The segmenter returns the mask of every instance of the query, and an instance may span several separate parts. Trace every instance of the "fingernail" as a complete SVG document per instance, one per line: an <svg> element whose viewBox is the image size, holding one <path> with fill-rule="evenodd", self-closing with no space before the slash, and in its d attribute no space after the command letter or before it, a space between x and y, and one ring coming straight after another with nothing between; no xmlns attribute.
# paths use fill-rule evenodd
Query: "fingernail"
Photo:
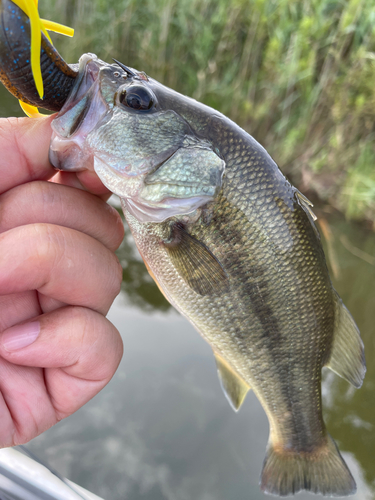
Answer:
<svg viewBox="0 0 375 500"><path fill-rule="evenodd" d="M14 351L25 347L33 343L37 338L40 332L40 321L35 321L19 325L6 329L0 337L0 342L5 350L10 351Z"/></svg>

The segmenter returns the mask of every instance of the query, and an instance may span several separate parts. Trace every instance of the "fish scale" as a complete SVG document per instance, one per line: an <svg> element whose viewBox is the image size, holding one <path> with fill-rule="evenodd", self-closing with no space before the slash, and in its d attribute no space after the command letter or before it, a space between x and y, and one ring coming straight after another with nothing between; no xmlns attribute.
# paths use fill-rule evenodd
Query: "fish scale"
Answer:
<svg viewBox="0 0 375 500"><path fill-rule="evenodd" d="M228 300L235 303L236 296L241 295L243 306L241 310L240 319L237 329L236 339L242 336L256 346L259 341L256 337L265 337L272 344L273 337L272 332L277 330L275 327L276 321L269 321L268 309L273 309L282 296L279 280L276 288L273 272L268 271L269 277L268 282L272 284L274 299L267 308L264 302L264 295L248 293L249 283L248 274L254 275L254 267L249 264L249 255L255 255L260 252L251 248L247 253L242 245L241 258L237 253L236 257L240 260L235 265L238 271L234 273L233 278L236 282L236 289L234 297L228 297ZM174 300L175 304L180 310L183 308L186 315L194 321L195 313L198 318L203 318L202 324L197 325L199 330L204 332L206 337L210 343L215 349L215 336L210 332L217 329L217 325L221 326L217 314L214 314L214 318L215 327L207 322L207 318L204 312L208 309L220 310L220 299L218 308L213 297L208 300L197 299L196 294L192 295L190 290L184 290L181 301L182 307L176 296L177 285L174 282L170 283L166 283L166 287L174 290ZM227 248L222 244L226 242L221 239L217 242L214 238L210 238L211 234L216 235L220 232L225 232L225 223L223 223L225 216L219 208L216 218L220 223L220 227L214 227L215 215L207 235L207 228L204 224L200 226L199 223L195 223L191 233L199 240L206 244L215 254L222 263L227 272L230 273L232 263L227 267L225 264L225 255ZM140 247L141 253L151 266L153 266L153 256L156 253L154 247L151 248L151 255L147 255L142 244L139 239L139 227L134 232L137 242ZM258 335L255 334L254 321L254 315L249 313L255 307L257 318L264 318L265 326L261 327L262 319L258 319L259 327L255 330L258 330ZM245 270L243 292L239 286L238 274L242 274ZM246 227L242 218L242 227L243 231L241 239L243 243L246 238ZM259 294L259 289L267 289L267 284L257 283L252 285L257 288ZM265 264L274 265L274 259L271 253L268 259L265 259ZM255 269L255 272L259 277L266 278L265 273ZM248 170L242 163L240 174L243 176ZM221 315L224 319L227 315L226 305L224 305ZM223 191L231 192L230 182L226 187L224 183ZM158 280L162 287L164 283L164 277L159 274ZM149 227L144 237L149 240L150 231ZM189 308L187 313L186 303L193 304L193 308ZM303 324L300 327L305 331L309 325ZM234 231L231 231L229 241L233 240ZM230 221L234 218L230 212L227 216ZM166 235L159 234L159 239L166 239ZM267 250L263 245L261 253L264 255ZM246 307L249 300L249 295L252 308ZM227 172L233 166L228 162L227 167ZM298 256L293 259L299 264L300 260ZM251 385L255 389L257 383L252 381ZM159 225L153 230L160 231L161 227ZM253 240L257 241L263 239L256 236ZM252 328L245 326L244 323L252 324ZM301 304L301 297L298 297L298 303ZM287 324L290 324L290 318L287 318ZM253 221L250 218L249 222L250 226ZM167 223L164 231L168 231ZM247 210L244 204L241 208ZM220 344L216 347L220 350L221 346ZM243 213L239 213L240 217L243 217ZM288 270L291 266L287 263ZM186 297L186 292L191 293ZM250 213L254 211L250 207ZM235 315L231 313L231 319ZM314 358L311 364L315 364ZM220 199L217 204L220 206ZM230 222L228 225L234 226ZM164 267L159 265L159 269ZM219 339L223 335L219 334ZM296 327L296 323L294 323L294 328ZM289 236L285 239L289 240ZM229 359L229 355L225 356ZM288 274L285 278L288 279ZM208 304L203 303L208 301ZM228 209L230 204L228 203ZM238 366L236 362L235 366Z"/></svg>

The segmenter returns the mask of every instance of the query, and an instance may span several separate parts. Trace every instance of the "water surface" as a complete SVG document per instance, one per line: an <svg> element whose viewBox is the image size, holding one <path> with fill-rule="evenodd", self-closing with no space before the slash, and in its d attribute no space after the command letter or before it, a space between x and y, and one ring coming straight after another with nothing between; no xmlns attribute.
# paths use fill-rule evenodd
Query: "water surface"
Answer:
<svg viewBox="0 0 375 500"><path fill-rule="evenodd" d="M110 311L109 317L121 332L125 347L124 358L112 382L92 401L74 415L32 442L30 447L66 476L107 499L152 500L229 500L260 499L266 497L259 491L258 482L268 436L268 421L253 392L249 393L238 415L233 412L221 391L211 350L187 321L170 308L147 274L128 233L119 255L125 268L123 290ZM375 256L375 235L362 227L346 222L342 217L322 212L320 218L331 233L327 254L332 258L336 276L334 284L356 320L365 342L368 371L362 389L356 390L343 380L327 371L323 387L325 418L329 431L335 439L358 484L358 492L354 498L360 500L375 498L375 450L374 356L375 266L363 259ZM299 498L312 498L308 493L302 493ZM359 257L352 253L364 252Z"/></svg>

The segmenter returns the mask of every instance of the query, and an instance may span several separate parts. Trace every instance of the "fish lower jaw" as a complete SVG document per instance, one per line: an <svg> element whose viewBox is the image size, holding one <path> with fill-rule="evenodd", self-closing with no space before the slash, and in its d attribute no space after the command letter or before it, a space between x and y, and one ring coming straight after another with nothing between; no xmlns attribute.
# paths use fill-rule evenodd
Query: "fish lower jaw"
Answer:
<svg viewBox="0 0 375 500"><path fill-rule="evenodd" d="M114 194L115 194L121 198L132 198L138 196L139 191L142 189L144 183L145 173L137 175L128 175L124 169L121 173L118 169L113 167L101 158L94 155L94 159L93 166L96 173L104 185Z"/></svg>
<svg viewBox="0 0 375 500"><path fill-rule="evenodd" d="M152 222L160 223L169 218L179 216L188 215L195 212L199 208L209 202L213 198L200 196L186 199L165 198L160 203L153 205L131 198L122 198L128 210L138 221L143 223Z"/></svg>
<svg viewBox="0 0 375 500"><path fill-rule="evenodd" d="M146 200L140 195L141 191L144 186L144 180L147 174L145 173L137 176L131 175L121 174L114 168L98 157L94 157L94 169L96 173L105 186L113 193L119 196L123 201L130 213L141 223L152 222L160 223L169 218L175 216L179 216L192 213L198 208L206 204L212 200L212 196L202 195L184 198L175 198L167 196L159 201L150 201Z"/></svg>
<svg viewBox="0 0 375 500"><path fill-rule="evenodd" d="M49 151L49 161L56 169L65 171L78 172L85 170L93 170L93 158L91 154L84 150L77 141L61 138L57 134L53 133Z"/></svg>

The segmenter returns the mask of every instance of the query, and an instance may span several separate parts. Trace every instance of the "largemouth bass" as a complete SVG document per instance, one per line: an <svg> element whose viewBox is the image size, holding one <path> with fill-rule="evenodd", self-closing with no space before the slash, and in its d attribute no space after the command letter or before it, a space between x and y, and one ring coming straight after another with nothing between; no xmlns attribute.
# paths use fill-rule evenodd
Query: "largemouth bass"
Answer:
<svg viewBox="0 0 375 500"><path fill-rule="evenodd" d="M355 323L332 286L310 203L283 175L269 155L252 137L220 113L165 87L144 74L121 65L107 65L90 55L81 57L80 80L53 124L54 134L51 144L51 162L59 169L94 168L103 183L121 198L123 210L139 250L151 274L168 300L189 320L213 348L222 387L233 408L238 411L248 390L253 388L270 421L270 436L261 478L261 487L265 492L285 495L305 489L326 495L347 495L355 491L355 483L323 423L321 396L321 368L326 365L357 387L361 385L365 370L362 341Z"/></svg>
<svg viewBox="0 0 375 500"><path fill-rule="evenodd" d="M322 415L321 370L325 365L356 387L360 387L365 373L363 346L356 324L331 284L310 202L287 180L264 148L242 129L219 112L167 88L144 74L120 63L108 64L87 53L80 60L69 95L53 124L50 159L55 168L71 171L93 168L105 185L121 198L124 214L148 270L172 305L188 318L213 349L221 385L232 407L238 410L250 388L255 392L269 418L270 434L261 476L261 487L265 492L278 495L292 494L304 489L325 495L344 496L355 492L355 482L325 426ZM14 85L10 69L5 77L9 88ZM28 84L28 102L37 103L31 92ZM1 71L8 71L4 62Z"/></svg>

